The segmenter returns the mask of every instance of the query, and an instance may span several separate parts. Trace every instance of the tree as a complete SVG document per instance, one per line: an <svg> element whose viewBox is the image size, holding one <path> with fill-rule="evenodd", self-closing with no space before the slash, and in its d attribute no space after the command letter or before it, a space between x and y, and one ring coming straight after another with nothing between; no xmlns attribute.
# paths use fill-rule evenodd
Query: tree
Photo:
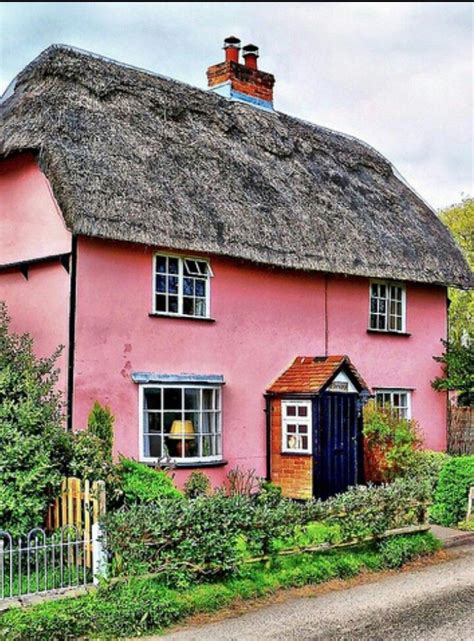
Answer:
<svg viewBox="0 0 474 641"><path fill-rule="evenodd" d="M435 379L432 383L433 388L440 391L445 390L455 390L459 392L458 399L458 404L465 406L474 405L474 341L470 340L465 344L459 342L449 341L442 341L445 348L445 353L441 356L434 357L434 360L443 364L443 376Z"/></svg>
<svg viewBox="0 0 474 641"><path fill-rule="evenodd" d="M467 197L460 203L452 206L440 212L440 218L450 230L464 254L471 269L474 270L474 198ZM450 306L449 311L450 337L454 344L459 344L462 340L465 344L469 340L474 341L474 291L464 291L456 289L449 289Z"/></svg>
<svg viewBox="0 0 474 641"><path fill-rule="evenodd" d="M65 463L69 456L70 441L63 427L63 407L61 395L56 388L58 373L55 364L62 348L58 348L49 358L39 358L34 355L32 338L27 334L20 335L10 332L10 322L5 304L0 302L0 527L9 531L15 536L27 533L31 528L42 525L46 509L52 497L58 490Z"/></svg>

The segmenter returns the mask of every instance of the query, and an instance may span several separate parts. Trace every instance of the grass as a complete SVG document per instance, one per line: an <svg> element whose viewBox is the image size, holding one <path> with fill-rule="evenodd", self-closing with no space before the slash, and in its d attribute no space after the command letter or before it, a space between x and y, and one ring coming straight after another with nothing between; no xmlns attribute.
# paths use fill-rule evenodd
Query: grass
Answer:
<svg viewBox="0 0 474 641"><path fill-rule="evenodd" d="M176 590L165 586L157 579L132 579L127 582L103 586L96 591L78 598L49 602L23 609L14 609L7 612L0 618L0 638L10 641L68 641L74 639L108 639L135 636L159 632L172 624L194 615L215 612L241 601L268 596L282 589L318 584L335 578L346 579L364 572L398 567L412 559L435 552L441 545L430 533L394 537L375 546L366 546L350 551L338 551L281 558L271 563L245 568L240 575L220 581L197 584L185 590Z"/></svg>

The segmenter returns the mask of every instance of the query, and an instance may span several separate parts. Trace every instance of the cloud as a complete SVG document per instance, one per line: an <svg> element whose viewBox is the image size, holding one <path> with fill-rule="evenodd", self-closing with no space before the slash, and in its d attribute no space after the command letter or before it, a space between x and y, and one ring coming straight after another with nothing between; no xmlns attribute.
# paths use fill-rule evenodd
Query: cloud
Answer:
<svg viewBox="0 0 474 641"><path fill-rule="evenodd" d="M275 102L279 110L360 137L386 155L420 194L435 207L445 206L460 199L462 193L473 193L472 151L473 145L472 114L471 3L424 3L325 3L236 3L154 3L47 3L4 3L0 6L1 58L0 80L2 89L32 59L53 42L67 43L170 76L204 88L206 67L222 59L222 38L232 34L260 45L260 67L276 75Z"/></svg>

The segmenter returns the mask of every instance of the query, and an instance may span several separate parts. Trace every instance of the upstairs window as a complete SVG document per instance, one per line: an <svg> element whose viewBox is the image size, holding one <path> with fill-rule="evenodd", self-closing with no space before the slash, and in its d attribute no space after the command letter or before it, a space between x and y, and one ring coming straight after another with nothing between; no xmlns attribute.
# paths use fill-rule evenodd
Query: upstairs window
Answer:
<svg viewBox="0 0 474 641"><path fill-rule="evenodd" d="M411 419L411 395L409 390L397 389L380 389L376 391L376 402L378 406L386 409L390 409L397 418L402 419Z"/></svg>
<svg viewBox="0 0 474 641"><path fill-rule="evenodd" d="M156 254L154 265L154 313L163 315L206 318L210 318L210 279L212 272L208 261L195 258L184 258L175 256Z"/></svg>
<svg viewBox="0 0 474 641"><path fill-rule="evenodd" d="M406 325L406 292L404 286L387 282L379 281L375 281L370 283L370 321L369 326L371 330L404 333Z"/></svg>

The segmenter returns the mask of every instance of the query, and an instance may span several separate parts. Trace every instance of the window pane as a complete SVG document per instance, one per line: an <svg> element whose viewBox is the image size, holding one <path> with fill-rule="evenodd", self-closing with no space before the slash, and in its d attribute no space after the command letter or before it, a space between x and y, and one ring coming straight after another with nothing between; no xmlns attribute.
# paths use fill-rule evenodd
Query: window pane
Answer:
<svg viewBox="0 0 474 641"><path fill-rule="evenodd" d="M144 403L145 409L161 409L161 389L157 388L150 388L145 391L144 398Z"/></svg>
<svg viewBox="0 0 474 641"><path fill-rule="evenodd" d="M298 428L299 433L302 434L307 434L308 430L308 426L306 425L299 425Z"/></svg>
<svg viewBox="0 0 474 641"><path fill-rule="evenodd" d="M298 409L298 416L302 417L306 417L307 415L307 410L308 410L307 406L299 406Z"/></svg>
<svg viewBox="0 0 474 641"><path fill-rule="evenodd" d="M200 389L191 388L187 388L184 392L185 396L185 409L200 409Z"/></svg>
<svg viewBox="0 0 474 641"><path fill-rule="evenodd" d="M178 292L178 278L175 276L172 276L168 277L168 292L173 294L177 294Z"/></svg>
<svg viewBox="0 0 474 641"><path fill-rule="evenodd" d="M296 406L292 405L287 405L286 408L286 415L289 416L296 416Z"/></svg>
<svg viewBox="0 0 474 641"><path fill-rule="evenodd" d="M208 456L212 456L215 454L214 447L214 443L215 441L213 436L208 436L204 435L203 437L202 435L202 456L204 457Z"/></svg>
<svg viewBox="0 0 474 641"><path fill-rule="evenodd" d="M155 435L145 436L144 447L144 453L145 457L153 457L160 458L163 456L162 443L162 437Z"/></svg>
<svg viewBox="0 0 474 641"><path fill-rule="evenodd" d="M296 433L296 425L294 424L291 424L287 425L287 432L291 434L294 433Z"/></svg>
<svg viewBox="0 0 474 641"><path fill-rule="evenodd" d="M193 315L200 316L205 316L206 314L206 303L205 299L195 299L195 314Z"/></svg>
<svg viewBox="0 0 474 641"><path fill-rule="evenodd" d="M163 392L164 394L164 410L182 410L182 392L181 388L164 388Z"/></svg>
<svg viewBox="0 0 474 641"><path fill-rule="evenodd" d="M162 429L161 419L162 419L161 413L157 412L150 413L146 413L146 423L144 427L145 432L152 433L161 433Z"/></svg>
<svg viewBox="0 0 474 641"><path fill-rule="evenodd" d="M195 284L195 295L200 297L204 297L205 295L205 281L200 279L196 279Z"/></svg>
<svg viewBox="0 0 474 641"><path fill-rule="evenodd" d="M156 291L159 293L164 293L166 290L166 276L161 275L157 275L156 278Z"/></svg>
<svg viewBox="0 0 474 641"><path fill-rule="evenodd" d="M156 271L161 273L165 273L167 270L167 261L166 257L162 256L157 256L156 259Z"/></svg>
<svg viewBox="0 0 474 641"><path fill-rule="evenodd" d="M212 389L203 389L202 391L203 405L203 409L214 409L215 405L214 404L214 390Z"/></svg>
<svg viewBox="0 0 474 641"><path fill-rule="evenodd" d="M191 278L184 278L183 281L183 291L184 295L191 296L193 296L193 279Z"/></svg>
<svg viewBox="0 0 474 641"><path fill-rule="evenodd" d="M156 311L166 311L166 296L164 295L157 295L156 297L156 301L155 305L156 307Z"/></svg>
<svg viewBox="0 0 474 641"><path fill-rule="evenodd" d="M184 297L183 300L183 314L190 315L194 315L194 299L192 298Z"/></svg>
<svg viewBox="0 0 474 641"><path fill-rule="evenodd" d="M308 437L306 436L301 436L300 439L300 445L299 447L304 450L307 450L308 448Z"/></svg>
<svg viewBox="0 0 474 641"><path fill-rule="evenodd" d="M168 272L171 274L178 274L179 272L178 263L178 259L176 258L169 257L168 260Z"/></svg>
<svg viewBox="0 0 474 641"><path fill-rule="evenodd" d="M168 300L168 311L172 313L177 313L178 311L178 298L174 296L170 296Z"/></svg>
<svg viewBox="0 0 474 641"><path fill-rule="evenodd" d="M184 259L184 271L186 274L193 275L199 273L196 265L196 261L188 259Z"/></svg>

